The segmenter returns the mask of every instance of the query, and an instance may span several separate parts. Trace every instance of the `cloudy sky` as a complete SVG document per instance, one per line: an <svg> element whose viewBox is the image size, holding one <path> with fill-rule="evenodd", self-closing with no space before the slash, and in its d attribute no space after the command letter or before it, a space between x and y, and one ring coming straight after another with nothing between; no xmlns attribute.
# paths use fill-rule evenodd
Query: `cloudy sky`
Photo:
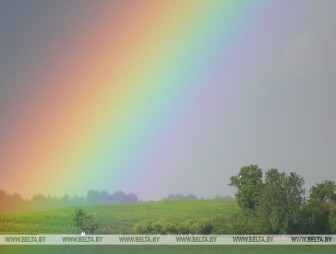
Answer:
<svg viewBox="0 0 336 254"><path fill-rule="evenodd" d="M67 193L83 195L89 189L132 192L146 200L159 199L171 193L193 194L205 198L221 195L234 195L235 190L228 186L230 176L237 174L242 166L256 164L263 169L277 168L281 171L293 171L304 177L307 188L322 180L336 180L336 49L336 0L303 1L227 1L211 1L195 4L189 1L172 1L166 4L150 1L133 2L129 1L47 1L37 0L17 1L1 0L0 6L0 188L10 193L18 192L27 197L37 193L60 195Z"/></svg>

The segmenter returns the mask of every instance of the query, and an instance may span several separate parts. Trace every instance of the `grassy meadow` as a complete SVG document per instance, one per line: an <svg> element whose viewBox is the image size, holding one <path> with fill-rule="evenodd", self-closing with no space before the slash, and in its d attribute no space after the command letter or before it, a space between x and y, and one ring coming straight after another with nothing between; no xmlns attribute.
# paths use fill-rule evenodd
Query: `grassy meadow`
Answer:
<svg viewBox="0 0 336 254"><path fill-rule="evenodd" d="M240 209L234 200L193 200L187 201L183 201L171 201L151 202L128 204L105 206L92 206L84 207L88 214L92 215L99 220L101 227L95 232L98 234L131 234L135 233L133 229L134 224L146 220L155 220L184 221L190 219L205 219L217 216L227 218ZM0 234L74 234L79 233L77 228L73 227L72 216L76 208L64 208L64 209L18 212L14 213L0 214Z"/></svg>
<svg viewBox="0 0 336 254"><path fill-rule="evenodd" d="M87 212L100 220L102 227L95 233L100 234L134 234L133 225L144 220L158 220L183 221L194 218L203 219L218 217L228 218L239 209L235 201L209 200L197 200L193 201L171 201L153 202L105 206L97 206L83 207ZM336 246L0 246L0 253L13 254L38 254L42 253L55 254L59 254L76 253L87 254L91 253L104 254L116 253L121 254L160 254L176 253L191 254L218 254L222 253L239 254L258 254L262 253L281 254L288 254L292 253L303 254L327 254L336 253ZM65 209L18 212L14 213L0 214L0 234L79 234L78 229L74 228L72 221L72 215L76 208L63 208Z"/></svg>

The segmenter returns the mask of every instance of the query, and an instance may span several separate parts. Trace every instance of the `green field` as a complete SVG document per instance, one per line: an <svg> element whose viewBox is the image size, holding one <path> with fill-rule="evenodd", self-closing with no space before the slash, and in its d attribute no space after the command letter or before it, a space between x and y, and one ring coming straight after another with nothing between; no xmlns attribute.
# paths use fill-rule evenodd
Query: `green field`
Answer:
<svg viewBox="0 0 336 254"><path fill-rule="evenodd" d="M97 234L125 234L134 233L133 229L133 225L138 222L145 220L159 220L182 221L194 218L205 219L218 216L227 218L240 209L234 201L206 200L198 200L196 201L175 201L153 202L134 204L88 207L84 208L87 212L100 220L102 226L97 232ZM336 253L336 246L253 246L248 246L0 246L0 253L13 254L38 254L43 253L54 254L58 253L62 254L73 253L90 254L88 253L108 254L112 253L125 254L160 254L171 253L198 254L202 253L213 254L221 253L240 254L257 254L261 253L284 254L294 253L301 254L327 254ZM5 214L0 214L0 234L66 234L79 233L77 229L72 226L72 214L76 208L65 208L65 209L11 213Z"/></svg>
<svg viewBox="0 0 336 254"><path fill-rule="evenodd" d="M134 224L146 220L158 220L183 221L195 218L200 219L212 218L218 216L227 218L240 209L234 200L227 201L217 200L192 200L190 201L167 201L105 206L90 206L83 208L91 215L92 215L100 221L101 227L97 230L96 234L130 234L134 233L133 228ZM75 208L66 208L64 209L37 211L33 211L16 213L0 214L0 234L44 234L71 234L80 232L72 224L72 218Z"/></svg>

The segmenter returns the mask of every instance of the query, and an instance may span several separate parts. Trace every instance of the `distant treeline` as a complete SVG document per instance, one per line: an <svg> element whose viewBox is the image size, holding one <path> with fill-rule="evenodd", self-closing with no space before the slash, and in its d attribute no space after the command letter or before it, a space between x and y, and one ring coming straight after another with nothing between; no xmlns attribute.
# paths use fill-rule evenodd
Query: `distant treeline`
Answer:
<svg viewBox="0 0 336 254"><path fill-rule="evenodd" d="M168 196L162 199L163 201L174 200L202 200L202 198L199 198L192 194L187 195L179 194L169 194ZM214 197L213 200L230 200L234 199L233 197L229 196L223 196L225 197L219 196L218 195Z"/></svg>
<svg viewBox="0 0 336 254"><path fill-rule="evenodd" d="M126 194L122 191L118 191L113 194L110 194L106 191L102 191L90 190L85 197L83 196L71 196L66 194L62 197L56 197L48 195L46 196L41 194L35 195L30 199L24 199L20 194L16 193L12 195L7 194L5 191L0 190L0 212L7 212L28 210L43 209L55 208L68 207L83 206L94 205L107 205L116 204L135 203L142 202L136 195L132 194Z"/></svg>
<svg viewBox="0 0 336 254"><path fill-rule="evenodd" d="M102 205L120 204L133 203L137 203L142 202L137 195L133 194L126 194L122 191L118 191L112 194L110 194L106 191L89 190L86 196L71 196L67 194L61 197L55 197L55 196L39 194L35 195L30 199L24 199L20 194L16 193L11 195L0 189L0 212L8 212L28 210L47 209L51 208L74 207L79 206ZM191 194L187 195L179 194L169 194L168 196L162 199L163 201L174 200L199 200L201 199ZM220 197L222 196L217 196L212 199L225 200L234 199L230 196Z"/></svg>

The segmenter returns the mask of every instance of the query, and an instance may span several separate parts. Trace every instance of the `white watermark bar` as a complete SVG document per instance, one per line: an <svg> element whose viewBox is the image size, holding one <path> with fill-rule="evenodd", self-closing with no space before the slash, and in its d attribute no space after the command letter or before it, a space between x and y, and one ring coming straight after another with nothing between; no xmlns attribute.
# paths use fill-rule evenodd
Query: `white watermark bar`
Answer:
<svg viewBox="0 0 336 254"><path fill-rule="evenodd" d="M0 235L0 245L336 245L336 235Z"/></svg>

